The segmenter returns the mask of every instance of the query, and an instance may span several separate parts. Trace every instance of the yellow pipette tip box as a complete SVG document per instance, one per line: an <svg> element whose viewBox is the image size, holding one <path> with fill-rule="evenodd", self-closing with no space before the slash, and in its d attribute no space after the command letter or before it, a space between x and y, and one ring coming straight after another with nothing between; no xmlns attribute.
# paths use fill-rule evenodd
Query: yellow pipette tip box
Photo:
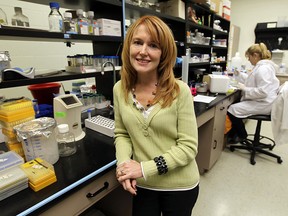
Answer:
<svg viewBox="0 0 288 216"><path fill-rule="evenodd" d="M18 110L22 110L23 108L32 107L33 109L33 103L30 99L22 97L23 98L9 100L9 101L1 103L0 106L0 113L6 115L11 114L16 111Z"/></svg>
<svg viewBox="0 0 288 216"><path fill-rule="evenodd" d="M36 192L48 186L57 181L57 180L56 176L52 176L52 177L46 180L41 182L42 183L37 183L39 184L35 185L31 182L29 180L29 187L35 191Z"/></svg>
<svg viewBox="0 0 288 216"><path fill-rule="evenodd" d="M50 180L54 178L55 177L56 178L53 165L44 160L40 158L36 158L33 160L29 161L25 163L20 166L23 171L25 172L29 179L29 183L33 184L34 187L38 187L38 185L45 184L45 182ZM53 183L51 180L50 184Z"/></svg>
<svg viewBox="0 0 288 216"><path fill-rule="evenodd" d="M8 122L8 123L17 121L34 116L35 116L35 114L32 101L30 99L24 98L19 98L21 99L17 99L1 103L0 104L0 120L4 122Z"/></svg>

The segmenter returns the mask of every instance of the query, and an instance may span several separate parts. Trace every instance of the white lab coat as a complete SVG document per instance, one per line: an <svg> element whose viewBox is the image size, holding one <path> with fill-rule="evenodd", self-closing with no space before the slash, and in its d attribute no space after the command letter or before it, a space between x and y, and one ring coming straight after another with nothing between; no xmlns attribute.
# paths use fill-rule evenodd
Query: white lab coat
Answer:
<svg viewBox="0 0 288 216"><path fill-rule="evenodd" d="M271 112L273 101L276 99L279 86L279 81L276 76L277 66L272 61L268 60L260 60L255 66L251 72L245 73L241 72L238 76L235 77L238 82L244 83L245 87L242 89L242 93L241 102L233 104L228 108L228 112L235 116L239 118L245 118L252 115L261 114L270 114Z"/></svg>
<svg viewBox="0 0 288 216"><path fill-rule="evenodd" d="M276 144L276 145L287 144L288 144L288 93L288 81L287 81L280 87L278 95L276 99L273 104L271 114L271 123L274 140Z"/></svg>

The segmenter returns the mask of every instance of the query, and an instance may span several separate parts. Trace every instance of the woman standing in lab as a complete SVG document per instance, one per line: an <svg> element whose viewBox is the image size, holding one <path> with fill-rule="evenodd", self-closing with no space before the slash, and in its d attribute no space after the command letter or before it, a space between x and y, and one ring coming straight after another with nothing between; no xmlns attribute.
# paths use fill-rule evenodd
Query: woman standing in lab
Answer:
<svg viewBox="0 0 288 216"><path fill-rule="evenodd" d="M188 85L181 81L175 79L173 71L177 55L177 50L172 32L162 20L154 16L143 16L129 27L123 46L122 59L121 80L117 82L114 88L115 130L115 140L117 164L116 176L123 188L133 194L133 215L138 216L165 216L190 216L198 195L199 172L195 159L197 154L198 136L193 101Z"/></svg>
<svg viewBox="0 0 288 216"><path fill-rule="evenodd" d="M241 102L233 104L228 108L228 115L232 123L232 128L228 135L228 143L233 144L243 141L247 136L247 132L243 123L242 119L252 115L263 114L270 114L271 112L273 101L276 99L279 86L279 81L276 76L276 72L278 69L276 64L271 61L271 54L264 43L256 44L249 47L245 54L248 59L254 67L252 71L247 73L235 71L236 79L239 83L239 87L242 91Z"/></svg>

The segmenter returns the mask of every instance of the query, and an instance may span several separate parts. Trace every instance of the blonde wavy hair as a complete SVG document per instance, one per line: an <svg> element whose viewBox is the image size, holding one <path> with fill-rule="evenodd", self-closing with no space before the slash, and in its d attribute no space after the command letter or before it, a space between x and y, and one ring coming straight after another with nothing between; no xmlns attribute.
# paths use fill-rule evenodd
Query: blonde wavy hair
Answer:
<svg viewBox="0 0 288 216"><path fill-rule="evenodd" d="M263 43L256 43L249 47L245 53L246 56L252 55L256 53L259 54L261 60L266 59L271 59L271 53L267 48L267 46Z"/></svg>
<svg viewBox="0 0 288 216"><path fill-rule="evenodd" d="M152 40L159 44L162 52L160 59L160 62L158 66L158 80L157 91L153 103L160 102L162 107L166 107L171 105L173 101L178 95L180 90L174 75L173 68L176 62L177 52L177 48L175 43L173 34L170 28L159 18L155 16L151 16L147 15L140 18L130 26L127 32L126 37L124 43L121 58L122 56L121 78L122 86L126 102L128 102L128 95L129 93L135 85L137 80L137 72L132 66L130 60L130 47L134 33L140 25L144 25L147 29L150 35Z"/></svg>

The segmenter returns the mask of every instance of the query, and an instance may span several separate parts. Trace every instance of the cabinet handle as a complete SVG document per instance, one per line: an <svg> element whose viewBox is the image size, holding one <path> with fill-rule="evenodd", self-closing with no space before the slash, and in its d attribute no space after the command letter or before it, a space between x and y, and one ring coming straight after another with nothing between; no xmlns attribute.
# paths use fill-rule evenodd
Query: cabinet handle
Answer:
<svg viewBox="0 0 288 216"><path fill-rule="evenodd" d="M108 182L104 182L104 186L94 193L89 193L85 196L88 198L90 198L94 197L109 187L109 183Z"/></svg>
<svg viewBox="0 0 288 216"><path fill-rule="evenodd" d="M221 111L225 109L225 107L221 107L220 110Z"/></svg>
<svg viewBox="0 0 288 216"><path fill-rule="evenodd" d="M218 148L217 147L217 140L214 140L213 150L214 149Z"/></svg>

